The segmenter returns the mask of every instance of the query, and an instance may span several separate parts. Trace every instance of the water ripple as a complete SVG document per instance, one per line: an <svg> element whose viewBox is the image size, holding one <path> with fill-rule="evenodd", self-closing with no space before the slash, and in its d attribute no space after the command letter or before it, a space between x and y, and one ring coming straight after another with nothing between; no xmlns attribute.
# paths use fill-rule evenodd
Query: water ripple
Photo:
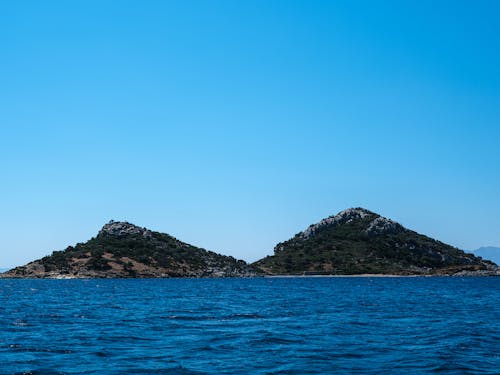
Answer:
<svg viewBox="0 0 500 375"><path fill-rule="evenodd" d="M500 278L298 278L294 279L150 280L0 280L0 374L189 374L278 374L373 373L396 374L497 374L500 367Z"/></svg>

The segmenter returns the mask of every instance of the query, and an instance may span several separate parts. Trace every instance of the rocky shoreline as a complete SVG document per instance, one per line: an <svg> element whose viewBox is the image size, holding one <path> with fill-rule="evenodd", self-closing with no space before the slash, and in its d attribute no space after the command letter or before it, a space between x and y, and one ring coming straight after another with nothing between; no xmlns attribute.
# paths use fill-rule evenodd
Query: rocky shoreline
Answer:
<svg viewBox="0 0 500 375"><path fill-rule="evenodd" d="M194 276L180 277L170 276L163 274L145 276L127 277L120 277L119 275L101 274L83 274L75 275L63 274L55 272L25 276L9 274L8 272L0 273L0 279L42 279L65 280L73 280L80 279L84 280L91 279L159 279L184 278L276 278L370 278L411 278L446 277L500 277L500 266L495 269L471 271L462 271L448 274L444 273L436 274L288 274L274 275L250 273L241 275L226 276L222 274L213 276Z"/></svg>

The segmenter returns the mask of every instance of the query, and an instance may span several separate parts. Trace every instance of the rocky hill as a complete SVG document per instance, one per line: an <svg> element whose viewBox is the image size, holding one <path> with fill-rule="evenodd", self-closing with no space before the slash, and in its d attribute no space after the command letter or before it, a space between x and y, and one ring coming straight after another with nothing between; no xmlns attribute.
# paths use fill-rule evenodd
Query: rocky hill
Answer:
<svg viewBox="0 0 500 375"><path fill-rule="evenodd" d="M273 254L253 264L268 274L387 274L410 275L453 274L500 274L496 265L473 255L405 228L398 223L362 208L351 208L313 224L287 241L277 244Z"/></svg>
<svg viewBox="0 0 500 375"><path fill-rule="evenodd" d="M185 277L244 277L257 275L254 268L248 265L244 261L212 252L184 243L169 235L156 232L125 222L117 222L111 221L102 228L97 236L84 243L80 243L73 247L71 246L62 251L55 251L51 255L6 272L2 277L66 278L110 278Z"/></svg>

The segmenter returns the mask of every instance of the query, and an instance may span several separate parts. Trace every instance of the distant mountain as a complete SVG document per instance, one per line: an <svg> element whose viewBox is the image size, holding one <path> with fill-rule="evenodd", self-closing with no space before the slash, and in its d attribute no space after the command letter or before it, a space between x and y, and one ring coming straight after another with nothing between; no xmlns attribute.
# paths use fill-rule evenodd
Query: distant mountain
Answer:
<svg viewBox="0 0 500 375"><path fill-rule="evenodd" d="M476 257L451 246L412 231L393 221L363 208L351 208L324 219L276 246L273 254L253 264L269 274L388 274L411 275L496 273L498 271L494 264Z"/></svg>
<svg viewBox="0 0 500 375"><path fill-rule="evenodd" d="M474 255L481 257L484 259L489 260L497 264L498 265L500 265L500 248L496 247L482 247L478 249L471 251Z"/></svg>
<svg viewBox="0 0 500 375"><path fill-rule="evenodd" d="M14 269L1 276L4 277L65 278L115 278L184 277L233 277L254 276L256 273L254 269L241 260L219 254L184 243L169 235L156 232L125 222L117 222L111 221L102 228L97 236L84 243L80 243L75 246L71 246L62 251L56 251L51 255Z"/></svg>

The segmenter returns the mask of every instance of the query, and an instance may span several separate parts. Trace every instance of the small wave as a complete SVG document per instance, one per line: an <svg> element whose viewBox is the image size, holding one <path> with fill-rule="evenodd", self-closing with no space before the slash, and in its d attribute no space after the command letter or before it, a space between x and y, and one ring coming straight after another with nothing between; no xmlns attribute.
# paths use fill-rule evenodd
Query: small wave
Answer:
<svg viewBox="0 0 500 375"><path fill-rule="evenodd" d="M176 320L195 321L207 320L211 320L215 319L214 317L210 316L206 316L188 315L168 315L170 316L162 317L163 319Z"/></svg>
<svg viewBox="0 0 500 375"><path fill-rule="evenodd" d="M7 347L16 351L32 353L44 353L65 354L71 354L75 352L69 349L63 349L45 348L29 347L25 347L19 344L11 344Z"/></svg>
<svg viewBox="0 0 500 375"><path fill-rule="evenodd" d="M13 325L19 327L24 327L29 326L28 322L27 322L23 320L18 319L14 321Z"/></svg>
<svg viewBox="0 0 500 375"><path fill-rule="evenodd" d="M164 319L175 320L196 321L211 320L226 320L249 319L263 319L264 317L258 314L250 313L234 313L236 314L222 315L224 316L202 315L170 315L162 318Z"/></svg>
<svg viewBox="0 0 500 375"><path fill-rule="evenodd" d="M234 313L236 314L231 314L223 317L222 319L228 320L237 319L263 319L264 317L258 314L252 313Z"/></svg>
<svg viewBox="0 0 500 375"><path fill-rule="evenodd" d="M156 369L150 369L146 368L140 369L133 369L127 370L127 374L149 374L172 375L204 375L208 373L202 372L189 369L179 364L178 366L160 369L154 368Z"/></svg>
<svg viewBox="0 0 500 375"><path fill-rule="evenodd" d="M272 337L267 337L255 340L253 340L257 343L270 344L279 344L283 345L296 344L301 344L305 342L303 339L293 339L281 337L277 337L271 336Z"/></svg>

